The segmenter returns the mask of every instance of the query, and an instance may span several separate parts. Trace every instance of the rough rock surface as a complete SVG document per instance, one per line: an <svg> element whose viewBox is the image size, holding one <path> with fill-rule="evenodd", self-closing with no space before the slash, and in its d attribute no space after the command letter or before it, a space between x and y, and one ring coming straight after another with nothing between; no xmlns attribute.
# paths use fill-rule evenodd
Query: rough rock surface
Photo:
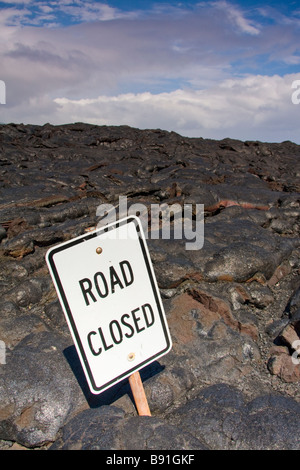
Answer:
<svg viewBox="0 0 300 470"><path fill-rule="evenodd" d="M138 130L126 126L110 127L78 123L63 126L1 125L0 130L0 340L6 349L0 365L0 448L67 449L299 449L300 315L299 235L300 211L300 147L290 142L272 144L225 139L221 141L188 138L160 130ZM98 224L96 209L102 202L118 206L119 196L127 196L129 204L205 204L204 245L200 250L186 250L185 240L148 239L148 244L173 340L172 352L141 371L152 417L137 417L127 380L96 397L89 391L45 262L45 252L56 244L82 234L87 228Z"/></svg>

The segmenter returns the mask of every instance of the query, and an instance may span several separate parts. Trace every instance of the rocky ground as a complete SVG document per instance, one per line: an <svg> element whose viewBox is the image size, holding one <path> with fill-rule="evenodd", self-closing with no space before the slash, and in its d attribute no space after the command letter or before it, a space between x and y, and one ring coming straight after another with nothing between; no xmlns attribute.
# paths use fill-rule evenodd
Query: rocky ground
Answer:
<svg viewBox="0 0 300 470"><path fill-rule="evenodd" d="M299 231L300 147L290 142L274 144L226 139L219 141L183 137L175 133L158 130L140 130L127 127L100 127L78 123L64 126L0 125L0 339L6 353L0 365L0 449L59 449L299 449L300 421L299 389L300 375L300 342L300 244ZM98 395L92 395L89 391L45 262L45 254L50 247L80 235L88 228L97 224L96 208L103 203L117 204L119 196L127 196L129 203L205 204L205 243L201 250L186 250L184 240L147 240L164 305L173 342L173 351L141 371L152 417L137 417L127 380Z"/></svg>

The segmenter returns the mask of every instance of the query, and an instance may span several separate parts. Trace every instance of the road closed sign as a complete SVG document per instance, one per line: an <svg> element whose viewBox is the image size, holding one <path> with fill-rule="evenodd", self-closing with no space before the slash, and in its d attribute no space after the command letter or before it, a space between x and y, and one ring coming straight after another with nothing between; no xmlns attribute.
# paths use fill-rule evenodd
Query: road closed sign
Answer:
<svg viewBox="0 0 300 470"><path fill-rule="evenodd" d="M56 246L49 250L46 256L46 261L91 391L96 394L103 391L164 355L171 349L171 340L159 291L140 221L136 216L130 216L98 230L93 231Z"/></svg>

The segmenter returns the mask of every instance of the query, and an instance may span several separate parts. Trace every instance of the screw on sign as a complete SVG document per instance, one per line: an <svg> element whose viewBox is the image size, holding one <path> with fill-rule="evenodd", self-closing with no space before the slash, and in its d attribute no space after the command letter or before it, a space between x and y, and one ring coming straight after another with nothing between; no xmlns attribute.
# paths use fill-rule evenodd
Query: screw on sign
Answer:
<svg viewBox="0 0 300 470"><path fill-rule="evenodd" d="M90 231L78 237L51 248L45 256L56 290L89 386L92 393L100 393L123 379L128 377L139 415L151 415L139 371L139 370L170 351L172 345L163 307L140 220L135 216L129 216L98 230Z"/></svg>

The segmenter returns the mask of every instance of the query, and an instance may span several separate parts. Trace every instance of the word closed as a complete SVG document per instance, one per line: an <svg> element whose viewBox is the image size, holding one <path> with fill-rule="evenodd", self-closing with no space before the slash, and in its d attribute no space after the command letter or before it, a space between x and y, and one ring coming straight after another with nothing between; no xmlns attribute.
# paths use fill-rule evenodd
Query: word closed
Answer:
<svg viewBox="0 0 300 470"><path fill-rule="evenodd" d="M90 331L87 336L89 346L93 355L96 356L102 353L102 351L106 351L119 344L126 338L128 339L132 338L134 334L139 333L152 326L155 321L153 310L150 304L145 304L134 309L128 314L126 313L121 316L119 321L116 319L111 321L105 330L100 326L97 331Z"/></svg>
<svg viewBox="0 0 300 470"><path fill-rule="evenodd" d="M168 352L171 347L171 340L159 292L149 254L139 219L133 215L105 227L83 235L52 248L48 252L46 258L51 275L84 371L91 391L95 393L99 393L144 367ZM116 232L116 236L111 236L112 232Z"/></svg>

